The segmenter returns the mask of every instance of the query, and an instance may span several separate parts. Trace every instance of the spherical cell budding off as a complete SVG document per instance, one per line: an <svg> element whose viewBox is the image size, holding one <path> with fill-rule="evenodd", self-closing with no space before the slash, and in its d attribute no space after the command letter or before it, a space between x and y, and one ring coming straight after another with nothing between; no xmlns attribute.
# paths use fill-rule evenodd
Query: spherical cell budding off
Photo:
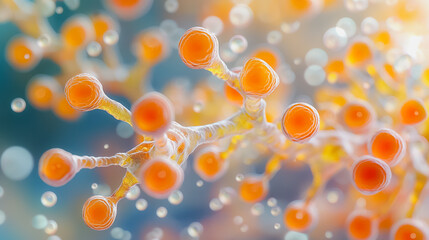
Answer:
<svg viewBox="0 0 429 240"><path fill-rule="evenodd" d="M317 211L315 207L312 203L306 203L302 201L294 201L289 204L285 210L283 218L285 226L290 230L300 232L307 232L311 230L316 224L318 220L318 216Z"/></svg>
<svg viewBox="0 0 429 240"><path fill-rule="evenodd" d="M64 24L61 29L61 34L64 44L69 47L73 49L80 49L86 46L88 42L94 39L95 35L93 26L91 21L88 17L84 16L77 15L67 20Z"/></svg>
<svg viewBox="0 0 429 240"><path fill-rule="evenodd" d="M426 223L419 219L415 219L407 218L401 220L392 226L390 236L390 240L425 240L429 239L429 227Z"/></svg>
<svg viewBox="0 0 429 240"><path fill-rule="evenodd" d="M163 158L157 158L152 160L151 160L143 165L138 176L141 188L148 194L155 198L165 198L169 196L172 192L176 190L182 185L184 176L182 168L175 162L171 160Z"/></svg>
<svg viewBox="0 0 429 240"><path fill-rule="evenodd" d="M281 123L284 134L292 141L302 143L309 141L318 132L320 125L320 119L319 114L315 108L305 103L297 103L290 105L283 115Z"/></svg>
<svg viewBox="0 0 429 240"><path fill-rule="evenodd" d="M137 58L141 61L145 62L149 64L153 65L159 62L169 55L169 47L168 38L164 32L157 30L148 30L150 31L145 31L137 35L134 40L133 44L133 48Z"/></svg>
<svg viewBox="0 0 429 240"><path fill-rule="evenodd" d="M381 129L375 133L372 137L368 143L368 147L369 153L373 156L386 162L389 166L393 166L397 164L404 156L405 152L405 142L401 136L393 130L389 129Z"/></svg>
<svg viewBox="0 0 429 240"><path fill-rule="evenodd" d="M239 192L242 199L246 202L253 203L258 202L264 199L268 193L269 187L266 179L261 176L249 176L251 177L246 177L241 183L239 188Z"/></svg>
<svg viewBox="0 0 429 240"><path fill-rule="evenodd" d="M158 137L162 136L169 127L171 123L174 119L174 114L173 109L169 100L163 95L155 92L152 92L145 95L138 100L133 105L131 111L132 115L131 118L135 131L143 135L149 135L154 137Z"/></svg>
<svg viewBox="0 0 429 240"><path fill-rule="evenodd" d="M226 83L224 85L224 92L226 97L228 101L239 106L241 106L243 103L243 97L237 90L230 86Z"/></svg>
<svg viewBox="0 0 429 240"><path fill-rule="evenodd" d="M257 98L264 98L272 93L276 89L279 84L279 78L277 74L267 63L260 59L256 58L250 58L245 64L239 76L241 88L246 96Z"/></svg>
<svg viewBox="0 0 429 240"><path fill-rule="evenodd" d="M215 36L207 30L203 28L199 27L194 27L187 30L181 38L178 48L180 56L182 60L189 68L198 69L204 69L209 67L218 57L218 42Z"/></svg>
<svg viewBox="0 0 429 240"><path fill-rule="evenodd" d="M105 96L101 83L92 75L83 73L75 76L67 81L65 88L65 93L68 103L74 108L81 111L89 111L98 108L101 104Z"/></svg>
<svg viewBox="0 0 429 240"><path fill-rule="evenodd" d="M420 123L424 121L427 117L427 111L424 105L420 100L414 99L410 99L405 102L402 106L400 110L400 118L402 123L408 125L412 125Z"/></svg>
<svg viewBox="0 0 429 240"><path fill-rule="evenodd" d="M228 165L228 162L220 156L219 150L213 147L209 147L204 149L194 156L194 162L193 166L196 173L203 179L207 181L213 181L221 177L226 170Z"/></svg>
<svg viewBox="0 0 429 240"><path fill-rule="evenodd" d="M99 230L99 231L107 229L112 225L116 217L117 209L116 203L111 198L97 195L98 196L93 196L86 201L83 207L82 214L85 223L91 228L95 230Z"/></svg>
<svg viewBox="0 0 429 240"><path fill-rule="evenodd" d="M389 183L391 179L391 171L388 165L383 161L373 157L369 156L365 156L357 160L356 160L352 167L352 179L353 183L358 190L362 193L366 195L372 195L379 192L385 188Z"/></svg>
<svg viewBox="0 0 429 240"><path fill-rule="evenodd" d="M369 211L361 210L356 210L350 214L347 219L346 223L348 236L354 240L373 240L377 237L378 231L377 227L377 223L373 216Z"/></svg>
<svg viewBox="0 0 429 240"><path fill-rule="evenodd" d="M350 131L354 133L363 133L369 130L372 126L374 122L375 118L375 114L372 108L368 103L364 102L350 102L343 106L342 110L340 112L340 122Z"/></svg>
<svg viewBox="0 0 429 240"><path fill-rule="evenodd" d="M39 162L39 175L44 182L51 186L59 187L65 184L72 179L79 169L75 160L72 154L61 149L55 148L49 150L42 155Z"/></svg>

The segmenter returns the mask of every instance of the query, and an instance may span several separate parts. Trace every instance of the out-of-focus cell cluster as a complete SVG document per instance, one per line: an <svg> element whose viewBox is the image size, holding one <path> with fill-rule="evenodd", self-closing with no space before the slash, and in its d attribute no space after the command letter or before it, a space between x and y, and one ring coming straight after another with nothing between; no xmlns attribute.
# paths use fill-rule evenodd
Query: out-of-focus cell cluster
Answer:
<svg viewBox="0 0 429 240"><path fill-rule="evenodd" d="M414 0L325 0L207 1L199 23L185 31L172 21L136 33L130 50L137 60L132 66L122 63L116 44L121 36L117 17L128 22L150 11L152 0L106 0L105 5L115 15L104 12L72 16L62 26L58 34L48 24L50 1L25 2L2 0L1 10L10 11L6 20L14 22L23 33L11 39L6 47L6 59L17 71L30 71L44 58L50 59L62 69L57 76L36 75L28 82L26 100L39 110L51 110L62 119L75 120L84 112L100 109L132 127L136 136L135 146L128 151L106 157L78 156L57 147L46 151L39 160L39 176L45 183L57 187L66 184L82 169L117 165L127 170L120 185L110 196L94 195L83 204L83 221L94 230L109 229L115 221L119 201L124 198L135 200L139 197L139 187L150 197L167 200L173 205L180 204L185 196L179 191L185 179L184 168L189 165L201 179L208 182L220 181L231 169L237 169L237 163L264 163L264 171L257 173L250 168L236 176L236 186L220 189L219 197L210 200L210 210L218 211L235 201L245 202L252 215L261 216L264 211L263 201L270 195L270 181L278 174L306 165L311 170L312 184L302 191L302 196L281 209L274 197L267 200L271 216L282 215L283 223L275 222L273 229L289 229L284 239L302 239L336 215L343 215L341 225L350 239L429 240L429 215L419 212L429 176L429 66L426 58L429 32L427 13L429 2ZM361 22L351 17L340 17L322 36L315 42L302 59L284 60L291 58L278 46L290 36L300 30L302 23L341 6L351 14L370 12L371 16L360 16ZM163 92L153 92L146 81L151 70L173 52L177 53L188 68L209 71L219 84L214 87L207 81L200 81L191 88L186 80L176 79L166 84ZM254 24L273 28L267 33L266 43L258 45L251 39L239 34L241 29L252 28ZM292 87L295 82L312 89L313 97L291 101ZM192 222L185 232L192 238L204 236L204 224ZM186 14L189 9L181 8L176 0L165 0L166 12ZM328 184L341 175L347 175L339 192L329 191ZM133 103L131 109L110 98L110 94L121 95ZM43 199L45 206L52 207L56 202L56 195L48 191ZM239 215L233 218L241 232L252 232ZM148 207L147 200L137 199L135 206L141 212ZM344 202L331 211L321 199L324 195L329 203ZM15 112L24 111L25 103L17 101L11 105ZM160 218L167 217L168 210L160 206L155 213ZM371 12L371 8L387 8L379 14ZM159 231L155 228L146 235L159 236ZM325 230L324 238L332 239L332 232ZM111 236L124 230L115 227ZM222 36L222 32L232 33L227 39ZM292 69L301 65L300 74ZM198 181L196 186L203 187L203 181Z"/></svg>

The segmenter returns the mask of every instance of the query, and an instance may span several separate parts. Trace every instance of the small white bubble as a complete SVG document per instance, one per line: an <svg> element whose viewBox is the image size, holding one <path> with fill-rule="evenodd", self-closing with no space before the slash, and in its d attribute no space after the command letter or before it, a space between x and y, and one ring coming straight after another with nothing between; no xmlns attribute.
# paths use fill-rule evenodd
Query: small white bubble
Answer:
<svg viewBox="0 0 429 240"><path fill-rule="evenodd" d="M274 30L275 31L270 31L267 36L267 42L270 44L274 45L280 43L283 37L280 31Z"/></svg>
<svg viewBox="0 0 429 240"><path fill-rule="evenodd" d="M223 21L219 18L215 16L209 16L202 22L202 26L207 29L211 32L216 35L220 35L222 33L224 26Z"/></svg>
<svg viewBox="0 0 429 240"><path fill-rule="evenodd" d="M231 23L235 26L241 28L239 27L244 27L248 25L251 22L253 18L253 14L252 10L248 5L244 4L236 4L231 10L229 14L229 18Z"/></svg>
<svg viewBox="0 0 429 240"><path fill-rule="evenodd" d="M57 200L57 197L55 193L50 191L46 191L48 192L43 193L41 197L41 202L43 206L48 207L52 207L56 204Z"/></svg>
<svg viewBox="0 0 429 240"><path fill-rule="evenodd" d="M62 14L64 9L63 8L59 6L59 7L56 8L55 11L57 14Z"/></svg>
<svg viewBox="0 0 429 240"><path fill-rule="evenodd" d="M273 207L277 206L277 199L276 199L272 197L267 200L267 204L269 207Z"/></svg>
<svg viewBox="0 0 429 240"><path fill-rule="evenodd" d="M14 112L19 113L23 112L24 111L26 107L26 103L24 99L20 98L15 98L11 103L11 108Z"/></svg>
<svg viewBox="0 0 429 240"><path fill-rule="evenodd" d="M91 189L94 190L98 188L98 184L97 183L93 183L91 186Z"/></svg>
<svg viewBox="0 0 429 240"><path fill-rule="evenodd" d="M326 74L324 70L321 66L316 65L312 65L308 67L307 67L304 73L304 78L307 83L312 86L317 86L321 85L324 81L326 76Z"/></svg>
<svg viewBox="0 0 429 240"><path fill-rule="evenodd" d="M356 24L354 20L348 17L344 17L339 20L336 25L337 27L343 29L345 32L348 38L353 37L351 36L355 35L357 28Z"/></svg>
<svg viewBox="0 0 429 240"><path fill-rule="evenodd" d="M128 192L127 191L126 198L129 200L135 200L140 196L140 192L141 192L139 187L137 185L133 185L135 186L132 186Z"/></svg>
<svg viewBox="0 0 429 240"><path fill-rule="evenodd" d="M188 226L187 231L190 237L191 236L193 238L199 238L201 235L203 231L203 227L201 223L197 222L193 222Z"/></svg>
<svg viewBox="0 0 429 240"><path fill-rule="evenodd" d="M112 237L112 238L117 239L122 239L124 234L124 230L122 228L118 227L114 227L114 229L113 227L110 233Z"/></svg>
<svg viewBox="0 0 429 240"><path fill-rule="evenodd" d="M275 223L274 225L274 229L277 230L279 230L281 227L280 223Z"/></svg>
<svg viewBox="0 0 429 240"><path fill-rule="evenodd" d="M247 49L248 45L247 39L241 35L235 35L230 39L229 44L229 46L232 51L237 54L242 53Z"/></svg>
<svg viewBox="0 0 429 240"><path fill-rule="evenodd" d="M116 132L118 136L124 139L127 139L134 135L134 129L127 123L123 122L119 122L116 128Z"/></svg>
<svg viewBox="0 0 429 240"><path fill-rule="evenodd" d="M103 40L105 44L110 45L114 45L118 42L119 38L119 35L117 31L113 30L108 30L104 33L103 38Z"/></svg>
<svg viewBox="0 0 429 240"><path fill-rule="evenodd" d="M221 204L227 205L231 204L233 196L235 195L235 192L233 188L229 187L226 187L221 189L218 196L220 201L223 203Z"/></svg>
<svg viewBox="0 0 429 240"><path fill-rule="evenodd" d="M204 184L205 183L201 180L198 180L196 183L197 188L198 187L202 187Z"/></svg>
<svg viewBox="0 0 429 240"><path fill-rule="evenodd" d="M322 67L323 67L327 64L328 60L328 54L323 50L319 48L312 48L314 49L310 49L305 56L305 61L308 66L311 65L318 65Z"/></svg>
<svg viewBox="0 0 429 240"><path fill-rule="evenodd" d="M32 226L36 229L43 229L47 226L48 222L48 220L45 215L39 214L37 215L35 215L32 220Z"/></svg>
<svg viewBox="0 0 429 240"><path fill-rule="evenodd" d="M210 209L213 211L218 211L222 209L223 208L223 204L222 203L218 198L215 198L211 200L209 204Z"/></svg>
<svg viewBox="0 0 429 240"><path fill-rule="evenodd" d="M239 182L243 181L244 177L244 175L242 174L237 174L235 178L236 181Z"/></svg>
<svg viewBox="0 0 429 240"><path fill-rule="evenodd" d="M281 211L280 207L276 206L270 209L272 210L270 211L271 215L276 216L280 215Z"/></svg>
<svg viewBox="0 0 429 240"><path fill-rule="evenodd" d="M93 41L89 43L86 48L87 54L92 57L96 57L100 55L102 50L102 49L101 45L97 42L95 41Z"/></svg>
<svg viewBox="0 0 429 240"><path fill-rule="evenodd" d="M204 104L202 102L198 101L193 105L193 108L194 112L198 113L201 112L204 106Z"/></svg>
<svg viewBox="0 0 429 240"><path fill-rule="evenodd" d="M45 48L49 46L51 42L51 40L50 36L46 34L42 34L37 40L37 45L41 48Z"/></svg>
<svg viewBox="0 0 429 240"><path fill-rule="evenodd" d="M103 148L106 149L110 148L109 147L109 144L104 144Z"/></svg>
<svg viewBox="0 0 429 240"><path fill-rule="evenodd" d="M259 216L263 214L264 210L264 205L260 203L255 203L251 208L251 214L255 216Z"/></svg>
<svg viewBox="0 0 429 240"><path fill-rule="evenodd" d="M177 11L179 7L179 4L177 0L166 0L164 6L165 10L169 13L173 13Z"/></svg>
<svg viewBox="0 0 429 240"><path fill-rule="evenodd" d="M6 149L2 154L0 159L0 163L1 169L6 177L10 179L15 181L22 180L28 177L33 169L34 166L32 154L26 149L22 147L17 146L13 146Z"/></svg>
<svg viewBox="0 0 429 240"><path fill-rule="evenodd" d="M58 226L57 222L53 220L48 220L47 224L44 230L46 234L51 235L55 234L57 232Z"/></svg>
<svg viewBox="0 0 429 240"><path fill-rule="evenodd" d="M233 219L234 224L237 225L241 225L242 224L244 220L243 217L239 216L235 216Z"/></svg>
<svg viewBox="0 0 429 240"><path fill-rule="evenodd" d="M177 191L172 192L168 198L168 200L171 204L176 205L180 204L183 200L183 193L179 190L175 190Z"/></svg>
<svg viewBox="0 0 429 240"><path fill-rule="evenodd" d="M144 199L138 199L136 202L136 206L137 210L142 211L143 211L147 208L148 204L146 200Z"/></svg>
<svg viewBox="0 0 429 240"><path fill-rule="evenodd" d="M333 27L333 28L328 29L325 33L323 37L323 42L326 47L331 50L338 50L346 46L347 42L347 35L345 31L341 28L337 27Z"/></svg>
<svg viewBox="0 0 429 240"><path fill-rule="evenodd" d="M375 18L371 17L367 17L362 21L361 25L361 29L363 33L367 35L371 35L377 32L379 28L379 24L377 20Z"/></svg>
<svg viewBox="0 0 429 240"><path fill-rule="evenodd" d="M164 207L159 207L156 212L156 214L159 218L163 218L166 217L168 212L166 208Z"/></svg>

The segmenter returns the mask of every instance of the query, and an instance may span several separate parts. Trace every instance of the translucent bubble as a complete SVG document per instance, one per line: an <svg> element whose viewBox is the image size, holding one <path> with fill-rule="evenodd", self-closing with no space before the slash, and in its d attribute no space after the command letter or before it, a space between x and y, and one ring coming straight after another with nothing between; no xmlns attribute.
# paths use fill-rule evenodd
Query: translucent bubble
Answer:
<svg viewBox="0 0 429 240"><path fill-rule="evenodd" d="M328 231L325 232L325 236L327 239L331 239L333 236L332 232Z"/></svg>
<svg viewBox="0 0 429 240"><path fill-rule="evenodd" d="M365 34L369 35L373 34L377 32L379 28L379 24L377 20L375 18L371 17L366 17L361 23L361 31Z"/></svg>
<svg viewBox="0 0 429 240"><path fill-rule="evenodd" d="M194 238L199 238L201 235L203 231L203 227L201 223L197 222L193 222L188 226L187 231L190 236Z"/></svg>
<svg viewBox="0 0 429 240"><path fill-rule="evenodd" d="M55 234L57 232L58 226L57 222L53 220L48 220L47 224L44 230L46 234L51 235Z"/></svg>
<svg viewBox="0 0 429 240"><path fill-rule="evenodd" d="M134 133L134 131L132 127L128 124L124 122L119 122L116 128L116 132L118 136L124 139L127 139L131 137Z"/></svg>
<svg viewBox="0 0 429 240"><path fill-rule="evenodd" d="M281 81L286 84L290 84L294 82L296 77L295 74L291 68L291 67L286 64L282 64L278 69L277 71Z"/></svg>
<svg viewBox="0 0 429 240"><path fill-rule="evenodd" d="M110 148L109 147L109 144L104 144L103 148L106 149Z"/></svg>
<svg viewBox="0 0 429 240"><path fill-rule="evenodd" d="M166 19L161 22L160 27L163 31L169 35L175 32L176 31L178 26L177 25L176 21L170 19Z"/></svg>
<svg viewBox="0 0 429 240"><path fill-rule="evenodd" d="M351 36L355 35L357 28L355 21L353 19L346 17L344 17L339 20L336 25L337 27L343 29L345 32L348 38L353 37Z"/></svg>
<svg viewBox="0 0 429 240"><path fill-rule="evenodd" d="M281 27L281 30L285 33L290 34L295 32L299 29L300 25L300 22L296 21L297 22L289 23L285 23L287 22L282 23L280 27Z"/></svg>
<svg viewBox="0 0 429 240"><path fill-rule="evenodd" d="M403 27L403 22L398 18L394 17L390 17L386 19L386 26L390 29L394 31L401 31Z"/></svg>
<svg viewBox="0 0 429 240"><path fill-rule="evenodd" d="M113 30L108 30L104 33L103 38L103 40L105 44L110 45L114 45L118 42L119 38L119 35L117 31Z"/></svg>
<svg viewBox="0 0 429 240"><path fill-rule="evenodd" d="M35 6L37 10L37 12L46 17L52 16L55 12L56 8L56 4L54 0L36 0L35 2Z"/></svg>
<svg viewBox="0 0 429 240"><path fill-rule="evenodd" d="M222 33L224 25L222 20L219 18L215 16L210 16L205 19L204 20L202 24L203 27L208 29L211 32L216 35L218 35Z"/></svg>
<svg viewBox="0 0 429 240"><path fill-rule="evenodd" d="M169 13L173 13L177 11L179 7L179 4L177 0L166 0L164 6L165 10Z"/></svg>
<svg viewBox="0 0 429 240"><path fill-rule="evenodd" d="M2 198L4 194L4 190L3 187L0 186L0 198Z"/></svg>
<svg viewBox="0 0 429 240"><path fill-rule="evenodd" d="M347 42L347 37L346 33L342 28L334 27L329 29L325 32L325 33L323 37L323 42L325 46L329 49L334 50L338 50L346 46Z"/></svg>
<svg viewBox="0 0 429 240"><path fill-rule="evenodd" d="M223 204L222 203L218 198L216 198L212 199L209 203L209 208L213 211L218 211L222 209L223 208Z"/></svg>
<svg viewBox="0 0 429 240"><path fill-rule="evenodd" d="M345 0L345 5L348 10L354 12L366 10L368 7L368 0Z"/></svg>
<svg viewBox="0 0 429 240"><path fill-rule="evenodd" d="M139 187L137 185L133 185L135 186L132 186L128 192L127 191L126 198L129 200L135 200L140 196L140 192L141 192Z"/></svg>
<svg viewBox="0 0 429 240"><path fill-rule="evenodd" d="M305 61L308 66L311 65L318 65L323 67L327 64L328 60L328 56L326 52L323 50L319 48L312 48L314 49L310 49L305 56Z"/></svg>
<svg viewBox="0 0 429 240"><path fill-rule="evenodd" d="M175 190L177 191L172 192L168 198L168 200L171 204L176 205L180 204L183 200L183 193L179 190Z"/></svg>
<svg viewBox="0 0 429 240"><path fill-rule="evenodd" d="M284 240L308 240L308 236L306 234L293 231L290 231L285 235Z"/></svg>
<svg viewBox="0 0 429 240"><path fill-rule="evenodd" d="M270 31L267 36L267 42L270 44L274 45L280 43L283 37L281 32L276 30L272 31Z"/></svg>
<svg viewBox="0 0 429 240"><path fill-rule="evenodd" d="M4 223L6 220L6 215L1 209L0 212L0 225L4 224Z"/></svg>
<svg viewBox="0 0 429 240"><path fill-rule="evenodd" d="M166 208L164 207L159 207L156 212L156 214L159 218L163 218L166 217L168 212Z"/></svg>
<svg viewBox="0 0 429 240"><path fill-rule="evenodd" d="M248 225L243 225L240 227L240 231L243 232L247 232L248 230Z"/></svg>
<svg viewBox="0 0 429 240"><path fill-rule="evenodd" d="M339 196L340 198L338 191L336 190L332 190L328 192L326 197L328 202L332 204L334 204L338 202L339 200Z"/></svg>
<svg viewBox="0 0 429 240"><path fill-rule="evenodd" d="M230 21L234 26L239 27L244 27L246 26L252 21L253 17L253 13L251 9L248 5L244 4L236 4L231 10L229 14L229 17Z"/></svg>
<svg viewBox="0 0 429 240"><path fill-rule="evenodd" d="M198 187L202 187L204 184L205 183L201 180L198 180L196 183L197 188Z"/></svg>
<svg viewBox="0 0 429 240"><path fill-rule="evenodd" d="M49 46L51 42L51 38L50 36L46 34L42 34L37 40L37 45L41 48L45 48Z"/></svg>
<svg viewBox="0 0 429 240"><path fill-rule="evenodd" d="M65 5L71 10L75 10L79 8L80 4L80 0L64 0Z"/></svg>
<svg viewBox="0 0 429 240"><path fill-rule="evenodd" d="M47 226L48 222L48 220L45 215L39 214L37 215L35 215L32 220L32 226L36 229L43 229Z"/></svg>
<svg viewBox="0 0 429 240"><path fill-rule="evenodd" d="M326 74L323 68L317 65L310 65L312 66L307 67L304 73L304 78L307 83L312 86L317 86L321 85L324 81L326 76Z"/></svg>
<svg viewBox="0 0 429 240"><path fill-rule="evenodd" d="M395 61L394 66L395 71L399 73L403 73L411 68L413 61L412 63L412 58L408 55L402 55Z"/></svg>
<svg viewBox="0 0 429 240"><path fill-rule="evenodd" d="M97 183L93 183L91 186L91 189L94 190L98 188L98 184Z"/></svg>
<svg viewBox="0 0 429 240"><path fill-rule="evenodd" d="M295 65L300 65L302 61L300 58L295 58L293 61Z"/></svg>
<svg viewBox="0 0 429 240"><path fill-rule="evenodd" d="M16 98L12 100L11 104L11 108L14 112L19 113L24 111L26 107L26 103L24 99L20 98Z"/></svg>
<svg viewBox="0 0 429 240"><path fill-rule="evenodd" d="M61 240L61 238L60 237L56 235L51 235L53 236L50 236L46 239L49 240Z"/></svg>
<svg viewBox="0 0 429 240"><path fill-rule="evenodd" d="M238 54L243 52L247 49L248 45L247 39L241 35L235 35L230 39L229 44L230 49L233 51L233 52Z"/></svg>
<svg viewBox="0 0 429 240"><path fill-rule="evenodd" d="M279 230L281 227L280 223L275 223L274 225L274 229Z"/></svg>
<svg viewBox="0 0 429 240"><path fill-rule="evenodd" d="M58 7L55 9L55 13L60 14L62 14L64 9L63 8L59 6L60 7Z"/></svg>
<svg viewBox="0 0 429 240"><path fill-rule="evenodd" d="M263 214L264 210L264 205L260 203L255 203L251 208L251 214L255 216L259 216Z"/></svg>
<svg viewBox="0 0 429 240"><path fill-rule="evenodd" d="M122 240L131 240L132 239L132 235L131 232L128 231L124 231L123 236L121 239Z"/></svg>
<svg viewBox="0 0 429 240"><path fill-rule="evenodd" d="M146 200L144 199L138 199L136 202L136 206L137 210L142 211L143 211L147 208L148 204Z"/></svg>
<svg viewBox="0 0 429 240"><path fill-rule="evenodd" d="M89 43L86 48L87 54L92 57L96 57L99 56L102 50L102 49L101 45L97 42L95 41L93 41Z"/></svg>
<svg viewBox="0 0 429 240"><path fill-rule="evenodd" d="M118 227L114 227L110 232L112 238L117 239L122 239L124 234L124 230L122 228Z"/></svg>
<svg viewBox="0 0 429 240"><path fill-rule="evenodd" d="M273 207L277 206L277 199L276 199L272 197L267 200L267 204L269 207Z"/></svg>
<svg viewBox="0 0 429 240"><path fill-rule="evenodd" d="M281 211L281 208L277 206L276 206L272 208L271 209L270 211L271 215L276 216L280 215Z"/></svg>
<svg viewBox="0 0 429 240"><path fill-rule="evenodd" d="M0 163L1 168L5 176L12 180L22 180L28 177L32 170L34 165L32 156L30 152L26 149L22 147L17 146L13 146L6 149L1 156Z"/></svg>
<svg viewBox="0 0 429 240"><path fill-rule="evenodd" d="M43 193L41 197L41 203L46 207L52 207L56 204L57 200L57 197L55 193L50 191L46 191L48 192Z"/></svg>
<svg viewBox="0 0 429 240"><path fill-rule="evenodd" d="M239 182L243 181L244 177L244 175L242 174L237 174L235 178L236 181Z"/></svg>
<svg viewBox="0 0 429 240"><path fill-rule="evenodd" d="M223 203L221 204L227 205L231 204L233 196L235 195L235 192L233 188L229 187L224 187L226 188L222 188L219 193L219 200Z"/></svg>
<svg viewBox="0 0 429 240"><path fill-rule="evenodd" d="M204 105L201 101L197 101L193 106L193 108L194 112L198 113L201 112L202 108L203 110Z"/></svg>
<svg viewBox="0 0 429 240"><path fill-rule="evenodd" d="M235 216L233 219L233 223L236 225L241 225L242 224L244 220L243 221L243 217L239 216Z"/></svg>

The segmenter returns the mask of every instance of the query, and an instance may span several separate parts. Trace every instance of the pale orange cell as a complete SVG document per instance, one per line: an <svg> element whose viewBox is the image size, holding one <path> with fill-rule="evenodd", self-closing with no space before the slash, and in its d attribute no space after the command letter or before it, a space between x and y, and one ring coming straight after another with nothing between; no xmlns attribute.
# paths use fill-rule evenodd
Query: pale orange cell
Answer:
<svg viewBox="0 0 429 240"><path fill-rule="evenodd" d="M392 227L391 238L393 240L425 240L429 239L429 226L424 222L418 219L413 219L407 218L409 219L403 219L398 222Z"/></svg>
<svg viewBox="0 0 429 240"><path fill-rule="evenodd" d="M349 47L346 54L346 64L352 67L362 67L364 66L372 59L373 55L372 51L370 47L367 43L359 41L352 43Z"/></svg>
<svg viewBox="0 0 429 240"><path fill-rule="evenodd" d="M103 37L107 30L116 30L118 25L114 19L108 15L103 13L98 13L100 14L95 14L91 17L92 23L94 29L95 35L96 40L100 43L103 43Z"/></svg>
<svg viewBox="0 0 429 240"><path fill-rule="evenodd" d="M162 32L158 30L149 30L138 34L134 40L133 45L134 50L137 57L142 61L146 62L150 64L155 64L163 60L167 56L169 52L169 48L168 37Z"/></svg>
<svg viewBox="0 0 429 240"><path fill-rule="evenodd" d="M358 210L350 214L347 220L347 231L350 238L356 240L366 240L373 239L373 237L377 235L377 232L376 225L373 219L371 214L367 211Z"/></svg>
<svg viewBox="0 0 429 240"><path fill-rule="evenodd" d="M345 105L344 105L340 113L340 120L344 125L347 128L351 131L357 133L363 132L367 130L371 127L373 123L375 118L375 114L372 109L370 105L364 102L351 102Z"/></svg>
<svg viewBox="0 0 429 240"><path fill-rule="evenodd" d="M158 158L150 161L144 164L141 170L139 175L140 179L139 178L141 188L149 195L156 198L165 198L169 196L169 194L180 187L183 181L183 171L177 163L168 159Z"/></svg>
<svg viewBox="0 0 429 240"><path fill-rule="evenodd" d="M201 69L208 68L218 56L218 41L216 37L206 29L199 27L194 27L187 30L181 38L178 48L179 50L179 54L183 62L189 67L195 69Z"/></svg>
<svg viewBox="0 0 429 240"><path fill-rule="evenodd" d="M235 89L230 86L226 83L224 85L224 92L226 97L228 101L234 104L241 106L243 103L243 96Z"/></svg>
<svg viewBox="0 0 429 240"><path fill-rule="evenodd" d="M16 37L11 40L8 44L6 48L6 54L7 60L12 66L18 70L22 71L26 71L30 70L36 66L40 61L42 57L42 53L41 49L37 45L36 40L29 37Z"/></svg>
<svg viewBox="0 0 429 240"><path fill-rule="evenodd" d="M258 202L264 199L268 193L268 185L266 181L266 180L259 176L254 176L256 177L246 177L241 183L239 188L239 192L242 199L246 202L253 203Z"/></svg>
<svg viewBox="0 0 429 240"><path fill-rule="evenodd" d="M290 230L295 231L301 232L305 232L311 230L315 225L317 221L317 215L316 210L313 205L309 204L310 205L305 205L305 203L301 201L294 201L288 205L285 211L283 218L285 226Z"/></svg>
<svg viewBox="0 0 429 240"><path fill-rule="evenodd" d="M122 19L128 21L133 20L143 15L148 12L148 11L151 7L153 3L153 0L105 0L107 4L107 8L108 7Z"/></svg>
<svg viewBox="0 0 429 240"><path fill-rule="evenodd" d="M427 118L427 111L422 101L415 99L410 99L405 102L402 106L400 110L400 115L402 124L411 125L420 123L423 121Z"/></svg>
<svg viewBox="0 0 429 240"><path fill-rule="evenodd" d="M313 4L311 0L287 0L292 8L297 11L304 11L302 12L308 11L312 8L312 4Z"/></svg>
<svg viewBox="0 0 429 240"><path fill-rule="evenodd" d="M134 103L131 110L133 126L136 131L143 135L149 135L155 137L162 136L169 127L171 123L174 119L174 114L171 102L163 95L156 92L152 92L145 95Z"/></svg>
<svg viewBox="0 0 429 240"><path fill-rule="evenodd" d="M27 98L32 105L37 108L43 110L49 109L53 104L55 95L59 92L59 84L52 77L40 75L35 77L31 80L27 86L26 92Z"/></svg>
<svg viewBox="0 0 429 240"><path fill-rule="evenodd" d="M72 154L61 149L55 148L47 151L41 156L39 163L39 175L43 181L49 185L57 187L65 184L72 179L79 169L75 160Z"/></svg>
<svg viewBox="0 0 429 240"><path fill-rule="evenodd" d="M227 166L227 162L221 157L219 151L216 149L210 148L203 151L195 156L194 164L193 166L196 173L203 179L207 181L213 181L220 177L225 171Z"/></svg>
<svg viewBox="0 0 429 240"><path fill-rule="evenodd" d="M305 103L296 103L291 105L290 105L284 114L281 122L283 131L288 138L292 141L302 143L309 141L318 132L320 125L320 119L319 114L315 108Z"/></svg>
<svg viewBox="0 0 429 240"><path fill-rule="evenodd" d="M64 24L61 29L61 35L66 46L76 49L82 48L86 46L86 44L94 38L94 30L93 25L91 21L88 17L84 16L74 16L67 20Z"/></svg>
<svg viewBox="0 0 429 240"><path fill-rule="evenodd" d="M241 87L245 95L258 98L262 98L266 97L272 93L276 89L279 84L279 78L277 74L267 63L260 59L256 58L250 58L245 64L239 76Z"/></svg>
<svg viewBox="0 0 429 240"><path fill-rule="evenodd" d="M276 52L271 49L267 48L262 48L257 50L253 53L252 57L261 59L264 61L274 69L277 69L280 63L280 58Z"/></svg>
<svg viewBox="0 0 429 240"><path fill-rule="evenodd" d="M391 171L388 165L383 161L373 157L369 156L365 156L355 162L352 167L352 178L354 184L361 193L368 195L372 195L382 190L387 186L391 179Z"/></svg>
<svg viewBox="0 0 429 240"><path fill-rule="evenodd" d="M382 31L378 33L374 36L374 41L378 47L382 48L380 49L385 49L389 47L391 43L391 37L389 32L387 31Z"/></svg>
<svg viewBox="0 0 429 240"><path fill-rule="evenodd" d="M384 161L390 166L394 166L402 159L405 153L405 142L399 134L394 131L390 129L381 129L375 133L372 137L368 143L368 149L371 155Z"/></svg>
<svg viewBox="0 0 429 240"><path fill-rule="evenodd" d="M419 8L419 4L414 3L406 0L400 0L395 6L395 12L397 17L401 20L407 22L414 21L418 19L422 14L421 10Z"/></svg>
<svg viewBox="0 0 429 240"><path fill-rule="evenodd" d="M87 226L95 230L101 231L109 228L113 223L115 221L117 209L116 203L115 203L108 197L100 196L96 195L98 196L93 196L86 201L83 207L82 216L83 214L83 219Z"/></svg>
<svg viewBox="0 0 429 240"><path fill-rule="evenodd" d="M64 120L69 121L74 121L78 119L81 115L81 112L71 107L67 100L65 96L61 96L61 97L56 98L53 109L54 113L59 117Z"/></svg>
<svg viewBox="0 0 429 240"><path fill-rule="evenodd" d="M101 104L105 96L102 86L98 79L94 76L90 74L83 73L75 76L68 80L65 86L65 93L68 103L74 108L81 111L89 111L98 108Z"/></svg>
<svg viewBox="0 0 429 240"><path fill-rule="evenodd" d="M345 73L345 66L343 61L341 60L332 60L328 62L328 63L325 67L325 69L328 81L331 82L335 83L335 82L343 77Z"/></svg>

